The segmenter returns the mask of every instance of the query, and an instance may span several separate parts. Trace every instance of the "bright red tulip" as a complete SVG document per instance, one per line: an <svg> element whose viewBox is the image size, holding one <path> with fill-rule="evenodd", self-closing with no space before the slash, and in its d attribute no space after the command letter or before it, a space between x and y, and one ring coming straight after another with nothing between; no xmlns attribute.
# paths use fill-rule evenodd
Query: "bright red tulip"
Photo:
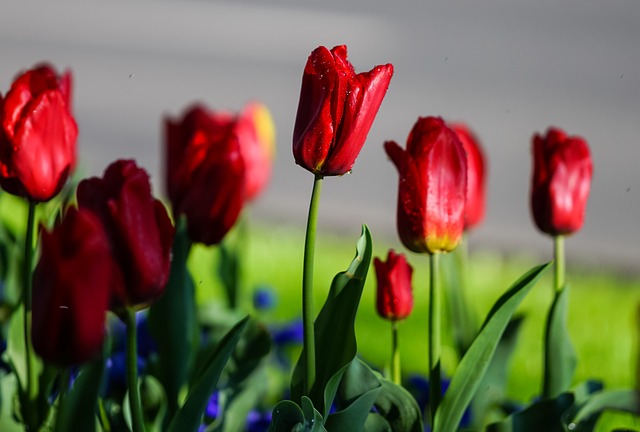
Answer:
<svg viewBox="0 0 640 432"><path fill-rule="evenodd" d="M245 107L236 120L235 126L245 167L245 199L252 202L264 189L270 180L273 162L275 155L275 125L267 107L254 101Z"/></svg>
<svg viewBox="0 0 640 432"><path fill-rule="evenodd" d="M347 59L347 49L344 45L335 47L330 51L322 45L311 53L304 70L300 97L293 135L293 152L296 163L313 173L324 176L343 175L351 170L357 157L361 150L389 85L393 72L393 66L389 64L374 67L370 72L356 74L352 65Z"/></svg>
<svg viewBox="0 0 640 432"><path fill-rule="evenodd" d="M561 130L554 128L550 128L545 137L537 134L533 136L533 153L534 159L531 195L531 206L535 223L542 232L552 235L564 235L572 233L580 229L583 225L593 170L592 162L589 149L585 140L576 136L568 136Z"/></svg>
<svg viewBox="0 0 640 432"><path fill-rule="evenodd" d="M485 160L481 146L479 141L475 135L465 124L459 123L455 123L450 125L457 135L464 147L467 157L467 189L465 230L471 229L479 224L483 220L485 212Z"/></svg>
<svg viewBox="0 0 640 432"><path fill-rule="evenodd" d="M25 72L17 78L4 98L0 95L0 186L9 193L27 198L35 202L44 202L50 200L59 193L75 166L77 129L76 123L71 113L70 98L72 74L68 71L60 78L50 66L43 65Z"/></svg>
<svg viewBox="0 0 640 432"><path fill-rule="evenodd" d="M404 319L409 316L413 308L412 279L413 268L408 263L403 254L397 254L394 250L389 250L386 263L375 257L374 263L377 279L377 312L383 318L395 321Z"/></svg>
<svg viewBox="0 0 640 432"><path fill-rule="evenodd" d="M193 241L209 245L218 244L236 222L245 202L245 164L234 117L225 113L212 113L200 106L194 106L188 110L181 120L165 119L166 161L166 185L175 218L186 215L189 235Z"/></svg>
<svg viewBox="0 0 640 432"><path fill-rule="evenodd" d="M117 279L113 286L114 307L124 306L145 305L153 301L163 293L169 277L171 247L173 242L174 228L163 204L158 200L153 198L148 174L131 160L118 160L107 168L102 178L96 177L84 180L78 185L77 196L79 208L89 210L100 219L109 237L113 257L118 267L114 270Z"/></svg>
<svg viewBox="0 0 640 432"><path fill-rule="evenodd" d="M454 131L448 127L440 117L419 118L409 135L405 151L396 143L392 141L385 142L385 150L397 168L400 177L397 213L397 226L399 235L404 245L413 252L426 253L447 252L453 250L461 240L464 226L467 178L467 166L464 148Z"/></svg>
<svg viewBox="0 0 640 432"><path fill-rule="evenodd" d="M35 351L46 361L64 366L81 363L91 358L101 350L105 333L105 316L109 306L111 291L113 266L109 241L100 221L89 211L70 208L59 224L51 232L41 231L41 255L33 276L32 339Z"/></svg>

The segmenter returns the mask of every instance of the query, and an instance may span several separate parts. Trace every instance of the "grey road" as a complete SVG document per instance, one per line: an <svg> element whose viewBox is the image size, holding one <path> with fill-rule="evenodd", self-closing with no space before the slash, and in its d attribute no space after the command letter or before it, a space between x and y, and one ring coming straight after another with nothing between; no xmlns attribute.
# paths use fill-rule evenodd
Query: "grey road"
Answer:
<svg viewBox="0 0 640 432"><path fill-rule="evenodd" d="M321 206L320 229L341 229L356 238L360 223L367 222L375 235L394 240L397 174L381 148L389 138L403 143L417 116L434 115L467 122L482 139L490 163L488 210L485 223L472 236L473 246L501 247L510 250L549 250L549 241L536 232L529 214L528 200L531 164L530 145L531 135L553 125L588 139L596 166L585 228L567 242L570 255L594 263L618 263L628 268L640 263L640 141L640 3L636 0L537 0L429 1L333 0L317 2L287 0L241 1L36 1L0 0L0 91L5 92L16 72L46 59L59 68L71 67L75 75L75 111L80 129L80 157L87 174L100 174L111 159L134 157L151 172L158 192L162 193L161 119L165 114L177 115L193 101L202 101L214 108L236 110L249 100L258 99L270 106L278 129L278 154L272 183L267 193L255 204L254 215L265 220L304 225L312 176L292 162L291 139L303 66L311 50L320 45L348 44L351 61L359 72L380 63L393 62L396 72L366 145L350 175L325 180Z"/></svg>

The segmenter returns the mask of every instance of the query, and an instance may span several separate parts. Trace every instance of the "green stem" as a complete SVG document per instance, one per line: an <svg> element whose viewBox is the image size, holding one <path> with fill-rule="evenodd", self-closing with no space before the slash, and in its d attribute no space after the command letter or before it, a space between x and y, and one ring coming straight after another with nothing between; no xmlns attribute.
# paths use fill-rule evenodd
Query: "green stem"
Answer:
<svg viewBox="0 0 640 432"><path fill-rule="evenodd" d="M134 309L130 308L126 308L125 313L126 335L127 335L126 346L126 375L129 393L129 399L131 415L131 419L133 432L145 432L142 411L141 401L138 383L137 358L137 343L136 314Z"/></svg>
<svg viewBox="0 0 640 432"><path fill-rule="evenodd" d="M555 291L556 293L562 290L565 284L565 277L566 273L565 264L565 250L564 241L565 237L562 235L556 235L554 238L555 278Z"/></svg>
<svg viewBox="0 0 640 432"><path fill-rule="evenodd" d="M323 177L320 175L315 175L308 216L306 235L305 240L303 270L302 299L303 337L303 350L304 356L303 361L304 371L303 394L308 396L315 382L315 375L316 371L315 362L315 341L313 321L314 312L313 309L313 279L314 257L319 199L322 186L322 181Z"/></svg>
<svg viewBox="0 0 640 432"><path fill-rule="evenodd" d="M29 201L28 208L28 213L25 237L23 268L23 287L22 294L23 298L24 314L23 318L26 372L26 403L24 415L27 426L31 429L35 430L39 424L35 405L35 401L38 395L38 384L32 350L31 335L31 324L30 315L32 299L31 293L32 289L33 237L35 221L36 202Z"/></svg>
<svg viewBox="0 0 640 432"><path fill-rule="evenodd" d="M432 253L430 257L429 303L429 386L430 390L429 403L431 419L431 424L434 425L435 416L441 397L440 355L441 347L441 308L439 270L439 253Z"/></svg>
<svg viewBox="0 0 640 432"><path fill-rule="evenodd" d="M391 368L392 380L396 385L401 385L401 367L399 347L398 340L398 321L393 320L391 324L392 332L392 345Z"/></svg>

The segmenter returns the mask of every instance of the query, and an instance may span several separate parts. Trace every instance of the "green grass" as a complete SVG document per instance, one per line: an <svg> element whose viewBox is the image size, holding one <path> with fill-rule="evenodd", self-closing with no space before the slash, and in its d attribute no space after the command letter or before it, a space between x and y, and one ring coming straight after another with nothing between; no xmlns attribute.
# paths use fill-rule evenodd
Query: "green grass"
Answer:
<svg viewBox="0 0 640 432"><path fill-rule="evenodd" d="M640 302L640 278L625 277L571 266L570 255L568 280L571 286L569 330L579 358L575 381L579 382L589 378L601 379L608 389L634 388L636 379L638 326L637 313ZM259 226L251 231L246 260L248 286L269 285L278 293L278 305L265 319L279 321L288 320L300 316L302 268L303 230L274 226ZM509 367L510 378L508 396L526 403L539 394L541 386L542 344L543 323L552 298L551 273L547 273L525 300L518 311L526 316L516 351ZM480 318L484 318L495 300L521 275L539 262L527 255L510 255L507 259L492 251L477 251L470 256L468 299ZM427 295L428 257L406 253L414 269L415 310L401 326L400 342L404 372L426 373L428 300ZM360 306L356 327L360 354L370 362L382 366L387 362L390 343L390 324L378 317L375 311L375 276L372 265ZM359 228L346 235L325 234L318 237L315 270L315 308L317 313L328 291L333 276L347 267L354 255ZM199 302L220 298L221 291L214 275L215 250L197 247L191 264L198 288ZM454 372L457 360L451 345L443 348L443 366L446 373ZM376 241L374 232L374 256L386 257L390 244ZM393 244L396 250L405 252L400 244ZM449 344L450 339L444 334L444 343Z"/></svg>

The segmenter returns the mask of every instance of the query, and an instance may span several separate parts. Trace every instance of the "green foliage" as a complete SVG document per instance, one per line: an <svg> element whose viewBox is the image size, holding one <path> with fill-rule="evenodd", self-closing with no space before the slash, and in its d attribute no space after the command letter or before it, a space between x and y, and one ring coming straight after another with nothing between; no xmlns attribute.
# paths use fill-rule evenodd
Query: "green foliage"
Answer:
<svg viewBox="0 0 640 432"><path fill-rule="evenodd" d="M554 300L549 312L546 330L545 365L543 389L543 396L548 398L556 396L570 388L577 364L577 356L573 347L567 327L567 323L569 288L570 287L566 286L556 292Z"/></svg>
<svg viewBox="0 0 640 432"><path fill-rule="evenodd" d="M235 325L225 336L208 358L203 367L196 371L194 384L191 387L184 403L172 420L168 430L171 432L180 432L197 431L201 421L202 414L210 397L216 388L217 383L228 360L237 344L249 318L250 317L246 317Z"/></svg>
<svg viewBox="0 0 640 432"><path fill-rule="evenodd" d="M480 331L460 363L454 375L435 416L434 432L448 432L456 429L491 361L492 357L511 318L526 295L541 276L542 272L548 268L548 264L534 268L521 277L494 305Z"/></svg>
<svg viewBox="0 0 640 432"><path fill-rule="evenodd" d="M316 380L310 391L309 397L316 407L326 415L341 376L348 365L356 356L357 348L354 325L359 304L371 259L372 249L371 235L367 227L363 225L362 234L356 245L356 255L347 270L336 275L333 281L327 298L314 324L316 355ZM291 385L291 398L295 401L301 399L303 378L302 365L303 353L294 370ZM331 386L326 385L331 382Z"/></svg>
<svg viewBox="0 0 640 432"><path fill-rule="evenodd" d="M148 321L149 329L157 344L158 350L158 367L157 376L164 388L167 396L169 421L179 404L179 398L180 392L187 379L196 349L198 343L194 286L191 276L187 269L186 265L191 245L186 230L186 222L183 217L178 223L172 251L173 256L169 281L164 294L150 307Z"/></svg>

